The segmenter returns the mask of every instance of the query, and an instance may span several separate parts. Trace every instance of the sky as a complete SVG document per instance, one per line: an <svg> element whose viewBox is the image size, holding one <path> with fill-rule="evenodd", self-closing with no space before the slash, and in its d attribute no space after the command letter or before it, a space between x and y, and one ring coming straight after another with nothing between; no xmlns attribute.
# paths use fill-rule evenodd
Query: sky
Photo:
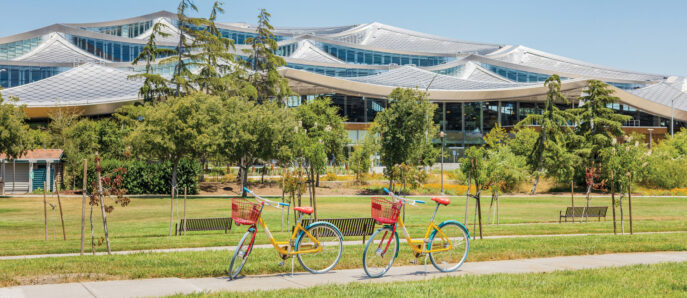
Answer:
<svg viewBox="0 0 687 298"><path fill-rule="evenodd" d="M330 1L274 0L233 1L224 0L225 13L217 19L221 22L240 22L255 23L259 8L266 8L272 15L272 24L276 26L292 26L301 27L342 25L368 23L374 21L421 32L459 40L504 44L516 44L587 62L625 70L670 75L687 76L687 0L631 0L519 1L490 0L486 1L412 1L352 0ZM0 37L16 34L57 23L72 23L106 21L138 16L162 10L175 11L179 0L0 0ZM195 0L201 16L208 16L213 0Z"/></svg>

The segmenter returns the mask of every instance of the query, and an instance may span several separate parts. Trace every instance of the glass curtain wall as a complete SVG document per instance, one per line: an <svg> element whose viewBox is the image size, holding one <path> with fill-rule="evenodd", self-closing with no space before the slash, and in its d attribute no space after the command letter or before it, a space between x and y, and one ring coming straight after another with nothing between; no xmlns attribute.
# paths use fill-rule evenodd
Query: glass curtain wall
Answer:
<svg viewBox="0 0 687 298"><path fill-rule="evenodd" d="M29 66L0 65L0 85L3 88L7 88L19 86L40 80L56 75L69 69L66 67L51 67Z"/></svg>

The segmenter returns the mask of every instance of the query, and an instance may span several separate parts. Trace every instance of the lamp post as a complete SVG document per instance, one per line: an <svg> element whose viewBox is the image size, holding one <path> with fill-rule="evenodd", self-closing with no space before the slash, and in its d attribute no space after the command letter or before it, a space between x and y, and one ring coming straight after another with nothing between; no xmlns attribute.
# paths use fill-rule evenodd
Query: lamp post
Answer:
<svg viewBox="0 0 687 298"><path fill-rule="evenodd" d="M649 147L651 151L652 149L652 133L654 129L653 128L649 128L648 130L650 135L650 140Z"/></svg>
<svg viewBox="0 0 687 298"><path fill-rule="evenodd" d="M444 141L445 135L444 131L441 131L439 135L441 139L441 167L440 171L441 181L441 192L442 196L444 194L443 179L443 172L444 152Z"/></svg>

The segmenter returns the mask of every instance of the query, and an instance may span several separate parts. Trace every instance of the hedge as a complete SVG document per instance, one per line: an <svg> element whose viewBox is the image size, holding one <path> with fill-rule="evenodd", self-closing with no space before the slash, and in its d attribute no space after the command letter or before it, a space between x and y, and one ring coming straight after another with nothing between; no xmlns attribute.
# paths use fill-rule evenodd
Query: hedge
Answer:
<svg viewBox="0 0 687 298"><path fill-rule="evenodd" d="M127 194L171 194L172 163L170 161L154 162L139 160L101 160L101 166L103 171L103 175L112 174L114 169L121 167L126 169L127 173L123 177L123 187L127 190ZM177 176L177 181L179 194L183 194L184 187L188 187L188 194L198 194L198 178L201 172L201 163L186 159L182 159L179 164ZM89 192L92 192L91 185L96 179L95 165L93 161L89 160L87 177ZM83 173L79 173L74 179L77 181L83 181Z"/></svg>

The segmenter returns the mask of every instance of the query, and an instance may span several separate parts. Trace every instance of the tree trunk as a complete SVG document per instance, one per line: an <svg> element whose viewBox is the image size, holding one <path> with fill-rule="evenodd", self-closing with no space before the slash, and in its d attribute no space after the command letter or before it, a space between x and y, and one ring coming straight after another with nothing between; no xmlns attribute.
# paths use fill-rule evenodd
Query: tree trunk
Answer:
<svg viewBox="0 0 687 298"><path fill-rule="evenodd" d="M633 228L632 213L631 196L632 197L631 185L632 181L631 174L630 172L630 177L628 185L628 205L629 211L630 229L630 233L632 236L633 232Z"/></svg>
<svg viewBox="0 0 687 298"><path fill-rule="evenodd" d="M103 192L101 175L101 171L96 170L98 182L98 197L99 197L102 216L106 244L108 255L111 254L111 250L110 246L106 215L103 197ZM100 168L100 164L99 159L96 153L96 169Z"/></svg>
<svg viewBox="0 0 687 298"><path fill-rule="evenodd" d="M171 190L170 211L170 217L169 232L169 236L173 236L173 219L174 205L174 201L175 197L177 180L178 160L175 160L173 163L172 182L171 180L172 186Z"/></svg>
<svg viewBox="0 0 687 298"><path fill-rule="evenodd" d="M615 200L614 174L612 171L611 174L611 193L612 205L613 223L613 227L614 235L617 235L616 215Z"/></svg>
<svg viewBox="0 0 687 298"><path fill-rule="evenodd" d="M313 183L311 181L312 189L312 205L314 210L313 215L314 213L314 221L317 221L317 205L316 192L317 182ZM311 172L313 176L320 176L315 172L314 168L311 167Z"/></svg>
<svg viewBox="0 0 687 298"><path fill-rule="evenodd" d="M48 235L47 218L47 189L46 191L47 187L46 188L47 183L44 181L43 195L44 207L44 219L45 237L45 241L49 240L48 239Z"/></svg>
<svg viewBox="0 0 687 298"><path fill-rule="evenodd" d="M183 220L184 224L183 225L183 234L185 237L187 229L186 216L186 211L187 193L187 187L185 187L184 190L184 195L183 214Z"/></svg>
<svg viewBox="0 0 687 298"><path fill-rule="evenodd" d="M491 197L489 209L487 221L486 220L487 225L491 223L492 216L491 218L492 211L492 208L494 204L495 196L495 192L492 191L492 195Z"/></svg>
<svg viewBox="0 0 687 298"><path fill-rule="evenodd" d="M63 240L66 240L66 232L64 222L63 212L60 195L59 190L60 192L59 184L56 183L56 188L58 203L60 214L61 223L63 232Z"/></svg>
<svg viewBox="0 0 687 298"><path fill-rule="evenodd" d="M624 234L624 215L623 206L623 202L624 192L619 199L620 219L621 229L621 234Z"/></svg>
<svg viewBox="0 0 687 298"><path fill-rule="evenodd" d="M470 170L468 174L468 182L466 194L465 214L465 224L468 225L469 225L468 217L469 203L470 196L471 182L471 174L472 170Z"/></svg>
<svg viewBox="0 0 687 298"><path fill-rule="evenodd" d="M479 229L480 239L483 239L482 228L482 222L481 205L481 201L479 193L478 194L476 200L477 207L478 213Z"/></svg>
<svg viewBox="0 0 687 298"><path fill-rule="evenodd" d="M574 180L571 180L571 205L573 212L572 222L574 223L574 205Z"/></svg>
<svg viewBox="0 0 687 298"><path fill-rule="evenodd" d="M248 187L247 186L248 170L248 162L247 158L242 158L240 169L242 173L241 178L241 189L242 197L246 197L247 193L244 188Z"/></svg>
<svg viewBox="0 0 687 298"><path fill-rule="evenodd" d="M536 191L540 177L541 176L537 175L535 177L535 181L534 181L532 189L530 194L533 195L537 192Z"/></svg>
<svg viewBox="0 0 687 298"><path fill-rule="evenodd" d="M497 192L496 201L496 223L498 227L499 224L499 195Z"/></svg>
<svg viewBox="0 0 687 298"><path fill-rule="evenodd" d="M320 177L319 173L316 173L315 176L316 181L315 186L316 187L320 187ZM316 214L316 211L315 212Z"/></svg>
<svg viewBox="0 0 687 298"><path fill-rule="evenodd" d="M16 163L14 159L13 160L13 175L12 188L12 192L15 193L15 189L16 175ZM30 186L29 189L30 191Z"/></svg>
<svg viewBox="0 0 687 298"><path fill-rule="evenodd" d="M92 254L94 255L96 254L95 245L94 235L93 216L93 205L90 205L90 222L91 240L91 246Z"/></svg>
<svg viewBox="0 0 687 298"><path fill-rule="evenodd" d="M587 211L589 207L591 190L593 185L593 181L592 180L592 184L588 185L586 195L586 204L583 213L584 218L585 216L585 222L588 222L588 216Z"/></svg>
<svg viewBox="0 0 687 298"><path fill-rule="evenodd" d="M86 203L87 181L87 159L84 159L83 185L82 194L82 205L81 228L81 236L80 255L84 255L84 251L85 229L85 213Z"/></svg>

